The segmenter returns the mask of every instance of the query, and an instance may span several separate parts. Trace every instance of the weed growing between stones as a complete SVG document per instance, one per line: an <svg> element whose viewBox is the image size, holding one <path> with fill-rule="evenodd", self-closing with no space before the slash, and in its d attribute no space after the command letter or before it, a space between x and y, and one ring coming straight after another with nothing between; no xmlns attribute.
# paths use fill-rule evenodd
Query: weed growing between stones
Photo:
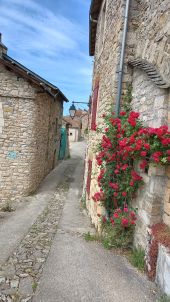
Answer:
<svg viewBox="0 0 170 302"><path fill-rule="evenodd" d="M146 271L145 270L145 254L144 250L140 249L132 249L130 253L128 254L128 258L131 264L135 267L142 272Z"/></svg>
<svg viewBox="0 0 170 302"><path fill-rule="evenodd" d="M91 234L90 233L90 232L84 234L84 239L87 241L100 241L100 235L99 237L96 233L95 235Z"/></svg>
<svg viewBox="0 0 170 302"><path fill-rule="evenodd" d="M2 212L13 212L14 211L14 207L13 209L12 206L9 204L11 203L6 203L6 205L4 205L1 209Z"/></svg>
<svg viewBox="0 0 170 302"><path fill-rule="evenodd" d="M81 202L82 208L85 209L86 209L86 198L85 193L83 196L82 194Z"/></svg>
<svg viewBox="0 0 170 302"><path fill-rule="evenodd" d="M157 302L170 302L170 295L169 297L165 294L164 294L160 297L161 298L155 301Z"/></svg>

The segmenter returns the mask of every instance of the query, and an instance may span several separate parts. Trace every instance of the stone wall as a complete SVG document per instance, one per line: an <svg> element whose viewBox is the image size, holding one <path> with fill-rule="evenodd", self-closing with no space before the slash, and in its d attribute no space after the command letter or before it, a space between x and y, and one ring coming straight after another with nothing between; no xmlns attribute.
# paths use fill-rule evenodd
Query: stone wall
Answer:
<svg viewBox="0 0 170 302"><path fill-rule="evenodd" d="M144 70L134 68L128 64L132 59L139 58L145 60L154 66L164 81L170 86L169 76L170 74L170 31L170 16L170 4L168 0L156 0L153 2L146 0L142 1L138 0L132 0L130 8L129 21L125 59L122 95L125 94L129 85L133 85L133 98L132 105L133 109L139 111L144 124L154 127L170 123L170 96L169 89L162 89L156 86L154 82L149 79ZM96 79L99 79L99 88L96 125L102 125L101 115L107 112L110 108L114 108L115 100L117 92L117 72L119 68L120 49L124 18L125 6L126 1L122 0L116 1L108 0L103 2L98 21L95 50L92 90L92 98ZM95 131L89 131L88 157L93 163L90 199L86 201L89 213L95 225L99 225L97 216L97 212L105 209L97 208L91 197L98 190L97 179L98 170L95 159L96 150L96 146L100 139L100 135L95 133ZM146 182L150 182L151 176L145 175ZM164 174L164 193L166 189L166 177ZM102 10L106 3L104 20ZM146 193L150 189L146 183ZM161 197L161 205L163 205L163 197Z"/></svg>
<svg viewBox="0 0 170 302"><path fill-rule="evenodd" d="M62 111L62 103L58 101L55 102L47 93L42 93L40 88L31 84L22 78L7 70L0 64L0 206L4 203L16 200L20 200L21 196L25 196L35 191L41 181L55 165L55 159L57 159L60 140L60 130Z"/></svg>
<svg viewBox="0 0 170 302"><path fill-rule="evenodd" d="M161 245L159 245L159 249L158 256L156 272L156 283L160 286L161 290L169 296L170 296L170 252L168 249Z"/></svg>
<svg viewBox="0 0 170 302"><path fill-rule="evenodd" d="M163 219L166 224L170 225L170 209L168 204L169 192L167 186L169 182L167 180L168 177L165 168L160 167L156 167L150 166L148 173L145 173L143 176L145 182L145 186L142 192L138 192L138 197L135 202L135 206L140 209L138 210L139 218L138 223L136 228L135 239L135 245L139 245L145 248L147 244L147 228L151 225L155 223L161 222ZM132 109L140 113L140 117L144 125L152 127L158 127L164 124L169 124L170 125L168 120L170 97L169 89L162 89L156 86L147 76L142 70L135 69L133 75L133 79L132 83L133 89L132 93L133 97L132 105ZM165 197L165 191L167 201L164 201ZM164 214L164 209L167 211Z"/></svg>
<svg viewBox="0 0 170 302"><path fill-rule="evenodd" d="M101 115L109 110L114 107L117 88L117 78L118 62L118 58L120 54L120 41L122 26L122 12L124 8L124 1L118 1L106 0L106 12L104 23L104 29L102 37L100 29L103 22L102 17L102 11L100 12L97 30L95 53L95 57L93 74L92 93L92 100L93 98L93 92L95 85L96 80L99 79L99 89L97 107L97 111L96 122L97 126L101 125L104 119L101 119ZM91 182L90 199L86 200L87 207L92 220L96 227L100 227L99 220L96 214L105 210L94 203L92 199L93 194L98 190L97 177L98 169L95 158L96 152L96 146L100 139L100 135L96 134L96 132L91 130L90 126L91 122L91 117L89 120L89 135L88 152L87 159L93 160L92 167L93 165ZM105 3L105 1L103 1L103 6Z"/></svg>
<svg viewBox="0 0 170 302"><path fill-rule="evenodd" d="M82 126L81 131L81 137L86 138L88 137L88 127L89 117L89 113L86 114L81 117Z"/></svg>

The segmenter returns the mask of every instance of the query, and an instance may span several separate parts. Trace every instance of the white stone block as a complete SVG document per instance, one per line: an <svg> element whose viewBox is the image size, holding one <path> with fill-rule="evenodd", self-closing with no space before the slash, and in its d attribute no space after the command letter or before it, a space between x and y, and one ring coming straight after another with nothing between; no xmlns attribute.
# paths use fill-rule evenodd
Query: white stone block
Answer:
<svg viewBox="0 0 170 302"><path fill-rule="evenodd" d="M169 296L170 294L170 250L161 245L160 244L159 249L157 262L156 275L156 282L160 287L163 292Z"/></svg>

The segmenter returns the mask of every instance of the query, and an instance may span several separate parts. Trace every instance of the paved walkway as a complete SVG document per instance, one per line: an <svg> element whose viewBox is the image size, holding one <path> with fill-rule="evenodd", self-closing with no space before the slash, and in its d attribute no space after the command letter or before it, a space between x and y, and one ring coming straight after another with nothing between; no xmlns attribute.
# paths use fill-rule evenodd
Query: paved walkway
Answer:
<svg viewBox="0 0 170 302"><path fill-rule="evenodd" d="M128 263L124 257L115 254L111 251L104 250L100 244L93 242L86 242L83 237L83 233L88 232L91 228L89 218L82 213L79 202L82 189L83 166L84 150L85 146L84 143L77 143L73 145L73 150L72 158L75 159L76 169L70 180L70 186L56 236L53 241L52 247L50 252L41 277L40 282L32 302L124 302L147 302L156 301L156 296L152 293L155 289L154 284L148 281L144 276L140 274Z"/></svg>
<svg viewBox="0 0 170 302"><path fill-rule="evenodd" d="M74 158L69 160L67 160L62 162L45 178L37 192L32 196L25 198L23 198L23 202L18 206L15 212L5 213L1 212L0 219L0 265L2 265L9 257L12 251L14 251L22 239L27 233L32 224L36 221L37 217L42 213L48 204L49 201L52 197L56 190L57 185L64 180L65 176L65 172L69 165L74 167L76 163Z"/></svg>

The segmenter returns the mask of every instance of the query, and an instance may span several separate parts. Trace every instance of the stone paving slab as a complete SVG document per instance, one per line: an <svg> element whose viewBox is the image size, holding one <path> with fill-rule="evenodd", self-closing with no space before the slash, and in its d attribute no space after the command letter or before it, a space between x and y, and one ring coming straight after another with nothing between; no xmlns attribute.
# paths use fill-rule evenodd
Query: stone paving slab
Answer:
<svg viewBox="0 0 170 302"><path fill-rule="evenodd" d="M38 281L42 273L43 267L49 253L52 241L57 230L58 223L61 216L64 203L65 202L69 185L69 180L75 168L74 165L68 165L67 170L66 168L64 179L61 184L57 186L56 191L48 202L48 204L42 213L37 219L15 251L0 269L0 302L10 302L8 301L22 302L31 301L35 290L38 284Z"/></svg>
<svg viewBox="0 0 170 302"><path fill-rule="evenodd" d="M53 242L53 244L43 271L42 277L33 298L33 302L122 302L126 301L131 302L155 302L157 294L155 284L148 281L144 275L138 273L127 261L124 257L117 255L111 251L105 250L99 243L91 242L86 242L82 234L89 231L93 233L94 229L90 225L90 221L88 217L84 216L80 208L79 198L82 188L83 160L77 167L74 176L74 181L71 185L67 196L67 200L64 207L62 217L59 224L59 228Z"/></svg>
<svg viewBox="0 0 170 302"><path fill-rule="evenodd" d="M70 165L74 164L75 159L68 161L64 161L59 164L44 180L41 185L38 191L32 196L23 199L23 203L19 204L15 211L10 213L1 213L0 218L0 265L2 265L9 257L12 252L18 245L31 226L36 220L37 218L43 211L47 205L49 200L56 190L56 186L61 182L64 177L65 169Z"/></svg>

